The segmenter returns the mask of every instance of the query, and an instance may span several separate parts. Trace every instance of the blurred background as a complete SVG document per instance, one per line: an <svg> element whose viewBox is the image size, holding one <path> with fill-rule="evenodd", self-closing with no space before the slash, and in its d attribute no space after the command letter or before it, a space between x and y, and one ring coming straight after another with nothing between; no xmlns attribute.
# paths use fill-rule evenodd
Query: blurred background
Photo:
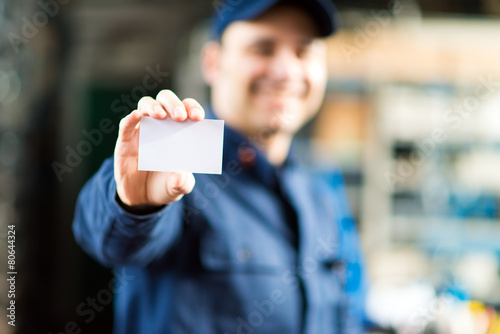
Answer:
<svg viewBox="0 0 500 334"><path fill-rule="evenodd" d="M300 132L297 142L305 161L312 161L310 168L331 182L331 169L338 165L343 169L353 210L360 232L372 282L367 307L373 333L500 333L500 282L499 278L500 222L500 0L374 0L336 0L345 28L329 41L329 84L324 106L316 118ZM206 0L87 0L0 0L0 244L0 333L110 333L112 328L112 299L109 288L114 272L95 263L76 246L71 231L74 203L81 186L113 152L119 119L132 110L139 98L169 88L182 98L191 97L207 102L207 90L199 73L199 51L207 36L208 18L219 2ZM6 325L8 257L7 226L16 230L16 327Z"/></svg>

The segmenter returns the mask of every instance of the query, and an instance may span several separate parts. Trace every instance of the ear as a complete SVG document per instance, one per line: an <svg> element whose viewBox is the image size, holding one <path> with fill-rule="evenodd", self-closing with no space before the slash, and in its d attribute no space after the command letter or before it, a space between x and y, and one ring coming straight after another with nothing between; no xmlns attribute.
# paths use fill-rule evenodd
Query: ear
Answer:
<svg viewBox="0 0 500 334"><path fill-rule="evenodd" d="M202 50L201 57L201 67L203 76L205 81L208 85L212 86L216 79L218 75L220 66L220 60L221 46L219 42L212 41L205 44Z"/></svg>

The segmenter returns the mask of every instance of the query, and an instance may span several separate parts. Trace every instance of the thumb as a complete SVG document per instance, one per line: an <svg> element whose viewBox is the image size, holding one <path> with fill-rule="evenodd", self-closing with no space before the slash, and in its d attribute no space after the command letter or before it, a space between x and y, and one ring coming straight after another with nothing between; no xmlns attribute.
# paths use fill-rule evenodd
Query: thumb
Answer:
<svg viewBox="0 0 500 334"><path fill-rule="evenodd" d="M175 200L180 199L184 195L189 193L193 190L195 183L195 179L193 173L183 172L172 172L168 175L167 182L167 191L171 198L176 198Z"/></svg>

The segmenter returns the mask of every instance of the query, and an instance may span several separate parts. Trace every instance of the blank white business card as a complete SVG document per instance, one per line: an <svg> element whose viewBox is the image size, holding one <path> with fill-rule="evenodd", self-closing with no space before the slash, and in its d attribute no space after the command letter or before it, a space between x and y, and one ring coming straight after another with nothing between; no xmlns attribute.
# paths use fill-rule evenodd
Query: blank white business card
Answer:
<svg viewBox="0 0 500 334"><path fill-rule="evenodd" d="M177 122L169 118L161 120L154 119L150 117L142 117L140 125L139 152L138 169L144 171L186 172L212 174L221 174L222 170L223 135L224 129L224 120L204 120L196 122L189 120Z"/></svg>

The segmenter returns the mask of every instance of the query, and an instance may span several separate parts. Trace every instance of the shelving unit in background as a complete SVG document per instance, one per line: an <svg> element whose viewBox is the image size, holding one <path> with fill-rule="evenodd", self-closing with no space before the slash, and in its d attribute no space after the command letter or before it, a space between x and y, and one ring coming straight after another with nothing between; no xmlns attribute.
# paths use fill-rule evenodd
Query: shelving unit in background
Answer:
<svg viewBox="0 0 500 334"><path fill-rule="evenodd" d="M384 192L389 203L384 214L392 225L389 240L395 244L418 243L428 236L427 230L433 230L434 226L453 220L458 224L473 223L480 229L498 226L500 195L500 180L495 180L500 166L500 151L497 143L500 135L489 129L490 125L500 124L500 92L491 95L488 100L479 101L477 108L460 111L456 105L462 105L472 96L464 92L473 90L474 86L462 90L460 86L432 87L417 84L407 85L390 84L381 86L376 93L375 109L377 110L379 119L380 144L379 153L388 168L383 175L387 190ZM488 248L483 250L500 252L500 245L492 249ZM416 227L413 220L421 220ZM447 237L454 238L450 231Z"/></svg>
<svg viewBox="0 0 500 334"><path fill-rule="evenodd" d="M500 80L498 65L500 47L495 42L500 31L499 21L444 19L423 19L417 27L413 26L409 29L394 22L371 40L370 45L350 58L346 58L341 46L355 45L356 30L343 32L329 40L330 86L325 107L318 117L318 129L330 129L314 136L323 147L330 146L331 155L347 166L361 166L365 182L364 191L363 230L378 229L387 230L390 218L404 214L404 210L423 210L416 201L402 209L402 203L406 200L421 198L422 189L431 170L435 175L440 167L447 177L450 184L468 186L481 182L481 187L488 187L489 192L498 192L500 187L493 187L494 182L485 182L483 170L480 165L481 156L491 164L496 158L500 140L500 131L496 131L500 113L496 112L500 106L500 88L481 101L468 117L460 116L455 104L469 103L468 97L474 97L475 91L482 81L495 76ZM442 132L440 140L432 148L410 175L398 175L398 160L407 158L433 138L433 131ZM396 241L388 230L387 233L368 233L366 242L389 246ZM471 177L468 157L475 157L476 177ZM387 173L392 173L403 177L403 181L387 182ZM342 106L349 100L357 107L358 113ZM349 132L350 124L357 124L357 133ZM368 240L378 234L380 239Z"/></svg>
<svg viewBox="0 0 500 334"><path fill-rule="evenodd" d="M359 33L376 20L368 14L348 29L329 40L330 86L324 108L319 114L312 142L318 148L320 162L327 160L340 164L347 173L356 173L362 182L351 186L351 201L356 206L364 249L374 280L391 281L389 275L398 276L398 283L425 280L438 287L448 275L460 275L457 270L462 256L470 254L491 254L497 261L500 257L500 174L500 54L500 24L499 20L447 18L417 18L404 24L394 17L389 25L369 39L366 47L354 49ZM423 255L425 262L419 273L412 269L413 261L401 261L393 271L388 270L379 277L380 253L390 254L384 261L389 264L392 255L407 252ZM500 305L500 296L497 292L500 281L495 275L491 291L479 293L471 286L471 297L491 305ZM469 283L467 275L459 278Z"/></svg>

